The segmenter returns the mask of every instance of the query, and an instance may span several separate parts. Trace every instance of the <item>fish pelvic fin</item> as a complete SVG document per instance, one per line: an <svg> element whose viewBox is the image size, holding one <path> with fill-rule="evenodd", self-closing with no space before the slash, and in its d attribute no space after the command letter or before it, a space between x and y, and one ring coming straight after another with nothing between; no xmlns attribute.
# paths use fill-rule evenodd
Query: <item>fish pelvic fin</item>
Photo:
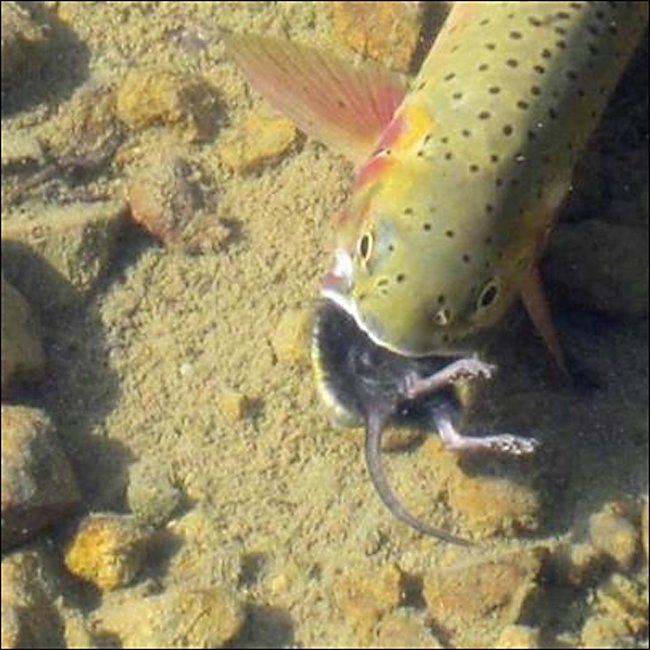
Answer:
<svg viewBox="0 0 650 650"><path fill-rule="evenodd" d="M569 373L564 356L543 287L541 276L537 265L532 265L523 280L520 292L525 307L534 325L544 342L551 355L564 375L569 376Z"/></svg>
<svg viewBox="0 0 650 650"><path fill-rule="evenodd" d="M316 49L279 39L255 35L223 33L226 49L254 89L270 102L274 108L292 119L303 132L342 154L358 165L371 154L383 132L391 121L406 92L406 81L396 74L370 63L354 66Z"/></svg>

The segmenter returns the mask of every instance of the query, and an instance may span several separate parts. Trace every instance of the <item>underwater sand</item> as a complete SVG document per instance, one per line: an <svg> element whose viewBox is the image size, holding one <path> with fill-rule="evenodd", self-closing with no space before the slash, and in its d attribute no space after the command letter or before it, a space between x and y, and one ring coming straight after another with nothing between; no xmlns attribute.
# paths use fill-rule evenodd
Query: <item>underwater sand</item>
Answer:
<svg viewBox="0 0 650 650"><path fill-rule="evenodd" d="M272 342L281 318L289 309L312 309L329 259L333 217L346 198L352 168L341 158L309 140L295 153L251 176L230 175L219 166L213 142L189 147L193 160L205 169L217 198L219 216L239 223L237 237L219 253L189 256L167 250L134 229L125 235L110 273L83 310L62 314L46 325L51 374L39 398L56 423L76 470L89 510L123 510L128 466L138 458L154 456L171 469L188 500L187 512L199 512L204 542L186 550L181 564L170 551L166 568L154 567L149 572L163 588L179 583L196 587L222 583L233 586L248 604L249 619L238 647L339 646L355 641L331 594L338 575L396 564L407 574L420 575L450 559L517 547L529 541L495 539L463 551L417 534L390 516L375 493L364 468L362 431L339 432L330 426L317 397L308 360L289 362L277 359ZM543 503L541 529L529 539L547 539L583 531L589 516L610 501L625 498L636 501L648 494L647 323L610 322L552 297L564 346L600 384L596 390L576 390L562 382L524 315L517 309L490 355L501 371L484 389L467 425L470 431L508 431L539 437L545 450L522 466L517 459L500 461L513 480L530 470L538 476ZM334 49L326 3L204 2L69 3L70 26L88 49L85 77L95 80L119 78L133 65L161 64L203 75L218 88L223 105L223 128L251 109L269 111L226 59L219 39L209 33L215 24L237 30L275 33ZM432 523L463 533L463 520L429 498L438 492L428 456L414 445L384 456L392 484L409 508ZM232 422L218 411L218 396L230 390L244 394L251 406L246 417ZM207 46L197 52L184 50L169 34L181 25L208 35ZM173 136L156 130L134 136L144 150ZM571 626L561 612L549 612L555 633ZM120 178L111 183L120 191Z"/></svg>

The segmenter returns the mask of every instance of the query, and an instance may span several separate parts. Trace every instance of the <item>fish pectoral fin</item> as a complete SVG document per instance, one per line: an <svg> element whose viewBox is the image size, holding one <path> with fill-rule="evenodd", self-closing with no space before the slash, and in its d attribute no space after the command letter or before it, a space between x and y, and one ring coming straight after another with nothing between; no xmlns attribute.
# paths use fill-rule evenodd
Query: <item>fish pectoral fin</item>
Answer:
<svg viewBox="0 0 650 650"><path fill-rule="evenodd" d="M301 130L330 147L345 155L356 164L363 162L371 153L406 93L406 83L400 76L373 64L354 66L313 48L278 39L253 35L230 34L222 33L227 50L252 86L278 110L293 120Z"/></svg>
<svg viewBox="0 0 650 650"><path fill-rule="evenodd" d="M544 291L541 277L537 266L533 264L524 278L521 288L521 296L526 309L532 321L543 340L550 353L561 370L565 375L569 375L565 359Z"/></svg>

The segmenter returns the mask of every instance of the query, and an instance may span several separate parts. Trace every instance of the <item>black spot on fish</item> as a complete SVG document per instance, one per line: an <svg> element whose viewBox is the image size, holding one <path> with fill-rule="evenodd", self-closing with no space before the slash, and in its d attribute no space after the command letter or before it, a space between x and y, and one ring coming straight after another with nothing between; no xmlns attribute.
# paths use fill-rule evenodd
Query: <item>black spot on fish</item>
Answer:
<svg viewBox="0 0 650 650"><path fill-rule="evenodd" d="M496 94L500 93L501 89L499 86L491 86L489 89L489 93L492 94Z"/></svg>
<svg viewBox="0 0 650 650"><path fill-rule="evenodd" d="M432 225L430 223L426 222L422 225L424 231L429 231L432 229Z"/></svg>
<svg viewBox="0 0 650 650"><path fill-rule="evenodd" d="M452 72L446 75L443 80L445 81L449 81L455 78L456 76L456 74Z"/></svg>
<svg viewBox="0 0 650 650"><path fill-rule="evenodd" d="M439 294L437 300L438 304L441 305L445 304L446 300L446 298L444 294Z"/></svg>
<svg viewBox="0 0 650 650"><path fill-rule="evenodd" d="M485 211L488 213L492 213L494 209L494 208L491 204L487 204L485 207Z"/></svg>
<svg viewBox="0 0 650 650"><path fill-rule="evenodd" d="M492 237L488 236L484 239L484 243L487 245L491 245L493 242L493 241Z"/></svg>
<svg viewBox="0 0 650 650"><path fill-rule="evenodd" d="M526 102L522 100L519 100L517 103L517 107L523 110L525 110L529 108L529 104Z"/></svg>
<svg viewBox="0 0 650 650"><path fill-rule="evenodd" d="M470 256L467 254L463 254L462 257L462 261L465 263L469 263L471 260Z"/></svg>
<svg viewBox="0 0 650 650"><path fill-rule="evenodd" d="M567 34L567 30L559 26L556 26L553 31L559 35L564 36Z"/></svg>
<svg viewBox="0 0 650 650"><path fill-rule="evenodd" d="M461 132L464 137L470 137L471 135L471 131L465 129Z"/></svg>
<svg viewBox="0 0 650 650"><path fill-rule="evenodd" d="M397 283L403 283L406 278L406 276L402 273L396 275L395 279Z"/></svg>
<svg viewBox="0 0 650 650"><path fill-rule="evenodd" d="M549 59L552 57L552 53L550 50L546 49L543 49L541 53L542 58Z"/></svg>
<svg viewBox="0 0 650 650"><path fill-rule="evenodd" d="M491 114L487 111L481 111L480 113L479 111L478 117L479 119L484 120L489 119Z"/></svg>
<svg viewBox="0 0 650 650"><path fill-rule="evenodd" d="M484 26L488 24L490 21L490 19L488 18L483 18L479 23L480 26Z"/></svg>
<svg viewBox="0 0 650 650"><path fill-rule="evenodd" d="M546 71L544 67L540 65L535 65L534 67L533 65L533 70L539 74L544 74Z"/></svg>
<svg viewBox="0 0 650 650"><path fill-rule="evenodd" d="M455 232L452 230L447 230L446 229L445 234L448 238L452 238L455 236Z"/></svg>
<svg viewBox="0 0 650 650"><path fill-rule="evenodd" d="M440 142L443 144L447 144L449 142L449 138L445 136L440 139Z"/></svg>
<svg viewBox="0 0 650 650"><path fill-rule="evenodd" d="M530 16L528 19L528 23L534 27L538 27L542 26L543 23L539 18Z"/></svg>
<svg viewBox="0 0 650 650"><path fill-rule="evenodd" d="M413 215L413 209L410 207L408 207L404 209L404 214L409 216L412 215Z"/></svg>
<svg viewBox="0 0 650 650"><path fill-rule="evenodd" d="M506 63L509 67L514 68L518 67L519 63L516 59L508 59L506 62Z"/></svg>
<svg viewBox="0 0 650 650"><path fill-rule="evenodd" d="M566 77L571 81L576 81L578 77L578 75L575 71L571 70L570 70L566 72Z"/></svg>
<svg viewBox="0 0 650 650"><path fill-rule="evenodd" d="M550 108L548 112L550 118L553 119L557 119L558 115L557 111L553 108Z"/></svg>
<svg viewBox="0 0 650 650"><path fill-rule="evenodd" d="M541 95L541 88L538 86L533 85L532 87L531 85L530 91L532 95L537 96Z"/></svg>
<svg viewBox="0 0 650 650"><path fill-rule="evenodd" d="M463 96L463 93L461 92L455 92L452 96L452 98L456 100L460 100Z"/></svg>
<svg viewBox="0 0 650 650"><path fill-rule="evenodd" d="M496 163L500 162L499 161L499 156L495 154L491 154L490 158L491 162Z"/></svg>
<svg viewBox="0 0 650 650"><path fill-rule="evenodd" d="M516 31L512 31L509 35L511 39L515 40L519 40L522 39L522 35L521 32Z"/></svg>
<svg viewBox="0 0 650 650"><path fill-rule="evenodd" d="M566 42L563 40L558 40L556 43L556 47L559 49L565 49L566 47Z"/></svg>
<svg viewBox="0 0 650 650"><path fill-rule="evenodd" d="M475 164L471 164L470 166L469 164L469 170L471 173L475 173L479 171L479 166Z"/></svg>
<svg viewBox="0 0 650 650"><path fill-rule="evenodd" d="M491 51L492 51L496 49L496 44L491 42L485 44L485 48Z"/></svg>
<svg viewBox="0 0 650 650"><path fill-rule="evenodd" d="M567 20L571 18L571 17L569 13L560 11L555 14L555 17L559 20Z"/></svg>
<svg viewBox="0 0 650 650"><path fill-rule="evenodd" d="M486 63L482 63L484 64L479 65L477 69L480 71L485 71L489 69L489 65Z"/></svg>
<svg viewBox="0 0 650 650"><path fill-rule="evenodd" d="M502 130L503 134L507 136L511 135L513 132L513 128L512 126L508 124L509 125L505 125Z"/></svg>
<svg viewBox="0 0 650 650"><path fill-rule="evenodd" d="M447 160L451 160L453 158L453 154L450 152L446 152L444 157L446 161Z"/></svg>

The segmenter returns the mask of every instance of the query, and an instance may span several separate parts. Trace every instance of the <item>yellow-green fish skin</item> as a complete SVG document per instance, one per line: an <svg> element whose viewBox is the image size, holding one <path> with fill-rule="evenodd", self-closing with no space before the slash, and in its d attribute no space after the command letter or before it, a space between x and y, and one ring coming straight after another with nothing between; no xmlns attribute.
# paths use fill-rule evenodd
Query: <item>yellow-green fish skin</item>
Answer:
<svg viewBox="0 0 650 650"><path fill-rule="evenodd" d="M340 290L361 326L379 343L404 355L455 354L475 348L476 335L498 322L520 291L525 277L540 258L558 206L570 188L572 170L628 60L644 32L647 19L647 2L465 2L456 4L375 155L360 170L347 212L348 218L340 229L338 247L352 258L347 288Z"/></svg>

